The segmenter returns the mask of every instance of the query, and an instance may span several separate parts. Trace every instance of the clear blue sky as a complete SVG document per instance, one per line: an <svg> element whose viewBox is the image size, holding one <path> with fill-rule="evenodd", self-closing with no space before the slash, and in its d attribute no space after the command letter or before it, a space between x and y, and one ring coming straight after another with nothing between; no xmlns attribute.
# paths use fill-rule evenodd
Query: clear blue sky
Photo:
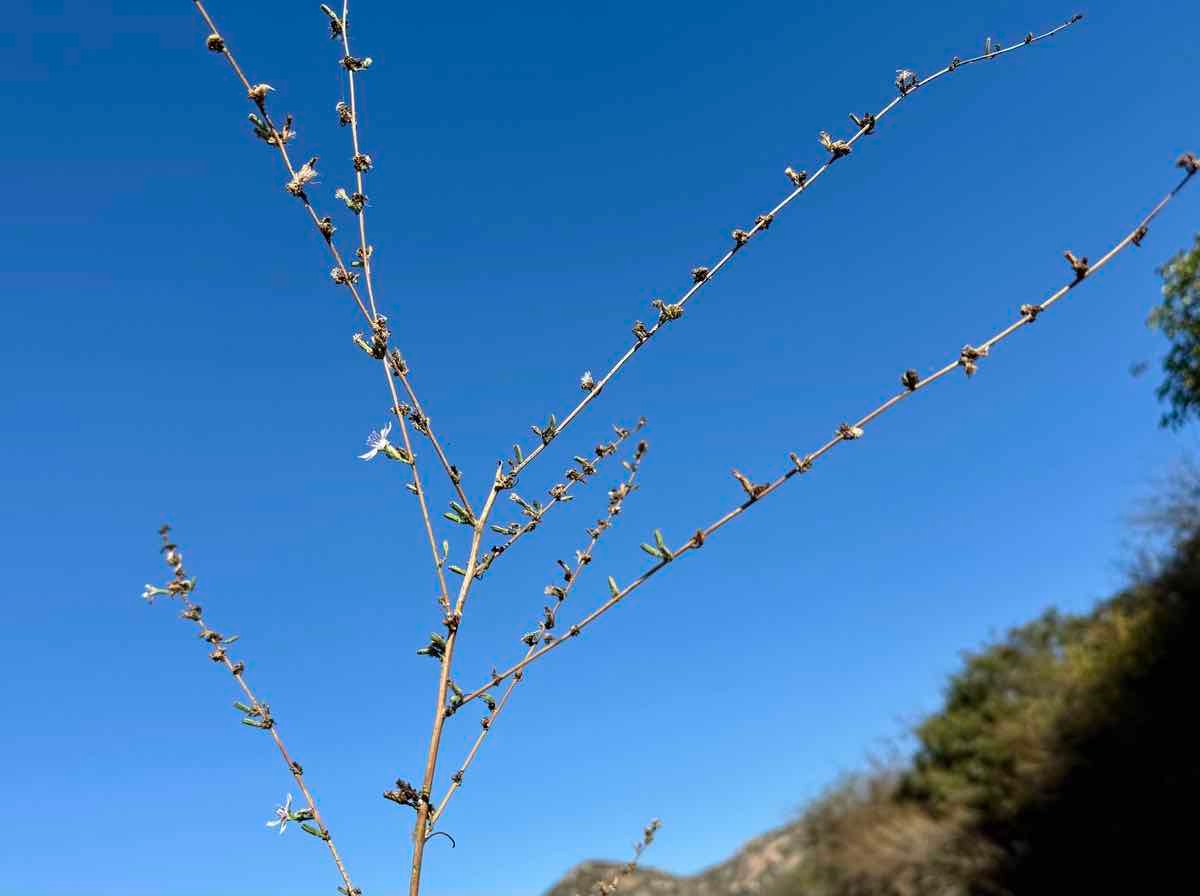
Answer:
<svg viewBox="0 0 1200 896"><path fill-rule="evenodd" d="M259 892L332 893L336 880L319 845L301 833L276 838L263 824L292 783L263 737L237 724L232 687L169 606L142 604L141 584L161 578L155 527L173 521L213 623L241 635L253 682L275 710L362 887L372 896L400 892L411 816L378 795L397 775L418 778L436 669L413 652L435 622L427 557L396 467L355 460L367 432L386 418L378 373L349 342L358 324L267 149L250 139L245 103L188 2L60 0L6 10L0 153L6 197L0 463L5 724L0 743L0 893L27 896L191 896ZM964 378L919 396L643 591L579 642L532 670L444 822L459 844L430 843L430 896L533 896L584 857L622 857L648 817L665 819L652 863L684 873L725 857L935 706L959 653L1052 604L1080 610L1121 584L1130 512L1195 437L1159 431L1152 373L1133 379L1130 364L1157 361L1164 346L1142 323L1158 292L1154 268L1189 240L1200 217L1200 195L1184 195L1145 243ZM369 190L380 296L438 428L477 494L506 446L576 399L579 373L606 369L653 295L671 294L788 188L781 169L819 163L818 129L849 134L847 114L880 107L900 66L927 72L995 37L1010 41L1069 17L1071 3L649 4L401 4L357 2L355 46L377 62L363 80L364 145L377 161ZM1196 148L1194 8L1188 3L1091 3L1082 25L1044 45L961 73L907 103L713 283L521 484L536 493L614 420L651 419L645 481L574 600L577 612L644 564L636 545L657 524L676 542L738 499L731 465L761 479L893 390L904 367L927 371L1064 280L1063 248L1096 257L1175 181L1177 153ZM329 210L349 152L332 114L341 78L315 2L211 3L253 79L274 84L273 108L297 114L299 156L321 153L327 173L314 195ZM464 626L464 680L516 655L558 556L569 556L602 503L608 474L500 566ZM472 712L453 725L446 766L476 730Z"/></svg>

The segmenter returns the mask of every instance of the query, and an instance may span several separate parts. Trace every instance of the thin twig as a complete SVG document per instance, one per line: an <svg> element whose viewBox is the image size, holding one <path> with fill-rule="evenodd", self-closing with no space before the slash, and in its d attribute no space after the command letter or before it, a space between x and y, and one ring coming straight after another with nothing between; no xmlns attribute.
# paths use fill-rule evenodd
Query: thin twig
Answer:
<svg viewBox="0 0 1200 896"><path fill-rule="evenodd" d="M345 896L357 896L362 892L354 887L345 864L323 819L313 794L306 783L302 766L292 758L279 733L278 721L267 704L259 699L246 680L244 662L231 660L226 648L236 638L226 638L210 628L204 621L201 607L192 600L195 582L184 569L180 549L170 539L170 527L164 524L159 530L163 543L162 550L167 563L174 573L173 578L165 588L147 585L144 597L151 603L158 595L178 599L184 607L182 617L195 623L199 630L201 639L213 647L209 659L222 664L231 673L247 700L251 711L243 716L243 721L252 727L267 730L306 802L307 812L301 814L302 821L311 818L316 827L302 826L325 843L342 879L344 888L338 888Z"/></svg>
<svg viewBox="0 0 1200 896"><path fill-rule="evenodd" d="M349 123L351 131L356 189L359 195L365 196L365 171L369 170L370 158L361 152L359 138L359 120L356 85L356 72L353 67L343 65L347 73L350 115ZM371 309L371 319L377 318L378 314L374 296L372 272L372 248L368 242L366 230L366 213L364 208L356 213L360 238L360 246L359 253ZM344 53L344 58L352 58L349 40L349 19L348 0L344 0L341 18L341 36ZM361 159L367 160L364 164Z"/></svg>
<svg viewBox="0 0 1200 896"><path fill-rule="evenodd" d="M679 318L686 303L713 274L730 261L735 253L755 235L768 227L776 215L796 198L817 177L824 173L836 159L848 154L854 142L873 130L878 119L894 108L905 95L964 63L955 60L950 66L921 82L908 83L896 78L902 96L889 103L872 121L864 122L851 140L834 142L822 132L822 141L831 152L830 159L808 180L801 176L793 177L797 187L767 214L760 216L751 231L735 231L734 246L711 268L698 268L693 271L693 285L678 302L670 305L658 299L659 320L651 331L635 324L635 342L600 381L585 376L581 383L587 393L582 401L559 424L553 417L543 428L537 429L541 442L530 454L522 457L519 452L510 463L507 477L498 472L487 502L476 519L473 513L474 532L468 566L460 590L454 613L450 617L453 626L446 641L438 687L438 700L413 835L413 853L408 896L418 896L424 849L431 810L429 799L445 719L447 684L450 679L452 650L462 615L461 611L474 581L479 537L488 523L496 494L503 484L512 484L520 472L554 440L603 389L616 372L667 322ZM1049 37L1078 20L1076 19L1038 37L1029 35L1020 47ZM546 645L525 661L521 668L563 642L559 640ZM471 695L476 700L486 689L480 689ZM580 629L592 621L590 617L580 624Z"/></svg>
<svg viewBox="0 0 1200 896"><path fill-rule="evenodd" d="M448 479L455 491L460 502L469 512L474 513L469 500L462 486L462 475L458 468L450 462L433 428L431 419L422 406L411 384L407 367L403 371L396 374L400 380L412 404L412 408L408 411L409 419L413 421L415 428L428 438Z"/></svg>
<svg viewBox="0 0 1200 896"><path fill-rule="evenodd" d="M201 0L192 0L211 32L209 45L214 37L219 40L219 52L226 60L247 91L247 95L257 108L272 137L271 144L277 147L282 161L292 181L296 183L297 173L286 147L286 139L274 123L266 109L265 94L258 94L238 63ZM363 301L354 282L352 272L345 264L341 255L323 218L316 212L304 190L300 189L295 195L299 198L326 244L335 262L335 268L341 275L341 280L349 289L367 323L372 324L374 318Z"/></svg>
<svg viewBox="0 0 1200 896"><path fill-rule="evenodd" d="M386 333L387 319L376 311L371 263L372 250L366 238L365 207L357 212L360 242L359 251L370 307L364 301L356 285L357 275L345 263L334 241L332 219L320 217L305 190L301 189L294 193L301 201L333 257L337 282L347 287L373 334ZM266 93L256 92L201 0L192 0L210 30L210 43L216 37L218 49L246 90L249 99L255 105L270 136L270 144L276 146L292 184L297 181L297 171L286 148L288 138L275 124L266 108ZM400 377L405 391L426 422L420 430L430 439L450 481L466 506L467 498L460 484L461 478L446 456L436 437L405 370ZM342 66L347 69L351 102L351 120L356 190L359 195L364 195L364 171L371 166L369 157L360 152L358 125L357 93L353 68ZM350 57L346 20L349 4L344 2L341 34L345 56ZM388 361L381 349L377 357L387 370ZM393 396L393 408L399 404ZM360 159L367 159L364 166Z"/></svg>
<svg viewBox="0 0 1200 896"><path fill-rule="evenodd" d="M554 628L559 611L578 582L585 567L592 563L595 549L604 532L610 528L622 510L624 501L634 490L639 468L647 450L644 440L637 447L631 459L626 462L627 475L618 487L610 491L606 515L589 531L590 539L585 548L577 552L576 564L572 568L560 563L564 571L564 585L548 587L547 592L555 598L551 605L544 608L544 615L534 631L524 636L528 646L526 658L535 651L539 642L550 637L549 632ZM429 819L429 824L434 825L441 818L449 801L460 786L464 777L498 718L507 705L514 690L523 677L523 673L516 673L512 677L500 700L495 703L481 723L481 730L466 756L451 779L451 783ZM568 637L576 634L573 628L568 632Z"/></svg>
<svg viewBox="0 0 1200 896"><path fill-rule="evenodd" d="M608 443L599 443L594 450L595 459L587 461L587 466L579 463L580 469L570 468L566 471L565 482L558 482L547 491L550 499L546 504L525 501L514 494L513 499L522 506L522 514L528 518L524 524L491 525L491 531L507 536L505 541L492 546L489 551L480 561L477 578L489 571L499 557L505 553L526 535L535 530L543 521L546 514L554 507L574 499L571 490L577 484L586 483L607 456L616 452L618 448L630 435L641 431L646 422L644 418L640 418L632 427L613 426L616 438Z"/></svg>
<svg viewBox="0 0 1200 896"><path fill-rule="evenodd" d="M448 459L433 430L431 421L421 405L406 370L396 372L416 412L409 417L416 429L430 440L448 478L464 506L470 509L470 503L461 485L461 475ZM360 115L355 67L343 65L347 74L349 102L349 123L353 153L353 167L357 193L365 197L365 173L374 166L370 156L362 152L360 142ZM360 240L359 253L373 318L378 318L373 285L373 265L374 247L368 242L365 206L356 213ZM350 46L349 0L343 0L340 28L344 58L353 58ZM398 405L393 394L393 406Z"/></svg>
<svg viewBox="0 0 1200 896"><path fill-rule="evenodd" d="M444 570L448 558L439 552L425 491L419 472L408 431L407 419L399 406L399 401L393 380L393 369L387 361L383 368L388 385L396 415L399 419L404 446L408 456L411 460L411 491L416 495L424 527L431 551L438 588L438 601L444 611L448 613L450 609L449 593Z"/></svg>
<svg viewBox="0 0 1200 896"><path fill-rule="evenodd" d="M653 819L644 829L642 839L634 845L634 853L631 859L621 866L609 877L598 882L591 888L591 896L610 896L618 890L624 879L635 871L643 853L653 842L661 823L658 819Z"/></svg>
<svg viewBox="0 0 1200 896"><path fill-rule="evenodd" d="M715 532L775 491L791 478L808 471L817 460L843 442L859 439L869 423L916 392L926 388L961 366L970 377L978 363L1000 342L1036 320L1038 316L1104 267L1117 255L1131 245L1139 245L1147 232L1148 226L1195 175L1200 167L1193 167L1195 156L1182 157L1179 164L1186 169L1186 175L1138 224L1095 263L1075 269L1075 278L1038 304L1021 305L1019 318L977 346L968 345L959 351L957 357L927 377L920 378L914 370L906 371L901 378L904 389L886 400L853 423L842 423L833 437L814 451L804 456L790 455L791 467L769 483L753 487L753 493L743 502L706 527L697 530L691 538L622 588L574 625L581 631L627 597L657 573L686 553L699 549ZM477 699L489 689L521 671L570 639L559 639L543 646L502 672L494 673L487 683L466 694L461 701L463 705Z"/></svg>
<svg viewBox="0 0 1200 896"><path fill-rule="evenodd" d="M766 213L758 216L754 225L745 230L733 230L734 244L710 266L696 268L693 272L693 283L673 304L658 300L654 303L659 309L657 322L647 329L639 321L634 325L635 340L610 368L556 426L550 438L545 438L515 463L512 472L517 475L536 458L601 392L626 363L668 323L680 317L686 304L752 239L767 229L781 212L804 192L840 158L846 157L861 138L873 132L880 121L907 97L922 87L960 68L1007 54L1054 36L1083 18L1077 14L1068 21L1039 35L1029 35L1023 40L1008 47L963 60L956 58L947 66L923 79L913 78L911 82L896 80L901 93L873 115L866 115L856 121L861 123L856 132L846 141L829 141L830 157L810 176L787 169L788 175L796 187Z"/></svg>
<svg viewBox="0 0 1200 896"><path fill-rule="evenodd" d="M410 876L410 896L418 896L424 849L429 833L428 826L431 809L430 796L440 750L442 733L447 716L447 695L458 631L473 582L479 547L487 520L497 497L504 488L505 479L498 464L494 477L493 485L482 508L479 518L474 521L467 565L453 610L443 619L447 629L437 688L435 713L430 737L412 837L413 847Z"/></svg>

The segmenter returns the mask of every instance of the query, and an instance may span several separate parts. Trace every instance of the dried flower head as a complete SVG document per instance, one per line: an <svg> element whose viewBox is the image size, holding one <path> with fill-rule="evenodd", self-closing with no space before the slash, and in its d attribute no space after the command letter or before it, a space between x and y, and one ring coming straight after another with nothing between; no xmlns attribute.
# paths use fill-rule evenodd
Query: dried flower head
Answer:
<svg viewBox="0 0 1200 896"><path fill-rule="evenodd" d="M845 440L854 440L862 437L864 433L862 427L856 426L844 422L839 425L836 435Z"/></svg>
<svg viewBox="0 0 1200 896"><path fill-rule="evenodd" d="M592 392L596 387L596 382L593 377L591 371L585 371L580 379L580 388L586 392Z"/></svg>
<svg viewBox="0 0 1200 896"><path fill-rule="evenodd" d="M1074 273L1077 282L1087 276L1090 268L1088 257L1078 258L1069 250L1064 252L1064 257L1070 265Z"/></svg>
<svg viewBox="0 0 1200 896"><path fill-rule="evenodd" d="M822 130L819 134L818 140L824 148L831 153L833 161L851 153L851 148L848 142L843 140L834 140L828 132Z"/></svg>
<svg viewBox="0 0 1200 896"><path fill-rule="evenodd" d="M315 166L318 160L318 156L313 156L298 169L291 180L284 187L291 195L302 198L305 192L305 186L316 179L318 175Z"/></svg>
<svg viewBox="0 0 1200 896"><path fill-rule="evenodd" d="M807 173L804 169L798 171L789 166L785 168L784 173L792 182L796 187L803 187L807 180Z"/></svg>
<svg viewBox="0 0 1200 896"><path fill-rule="evenodd" d="M710 273L710 269L704 266L699 266L692 269L691 274L694 283L701 283L708 279Z"/></svg>
<svg viewBox="0 0 1200 896"><path fill-rule="evenodd" d="M653 307L657 308L659 312L659 323L678 319L682 317L683 313L683 305L676 303L667 303L661 299L654 299L651 303Z"/></svg>
<svg viewBox="0 0 1200 896"><path fill-rule="evenodd" d="M207 49L215 53L223 53L225 50L225 44L223 39L218 33L210 33L206 39L206 45Z"/></svg>
<svg viewBox="0 0 1200 896"><path fill-rule="evenodd" d="M1200 171L1200 158L1195 153L1189 152L1185 152L1177 159L1176 164L1180 168L1184 169L1188 176L1190 176Z"/></svg>
<svg viewBox="0 0 1200 896"><path fill-rule="evenodd" d="M248 93L248 98L252 101L261 105L266 99L268 92L275 90L271 85L264 83L259 83L249 88Z"/></svg>
<svg viewBox="0 0 1200 896"><path fill-rule="evenodd" d="M915 390L920 380L918 372L914 369L907 369L902 375L900 379L904 388L910 391Z"/></svg>
<svg viewBox="0 0 1200 896"><path fill-rule="evenodd" d="M344 24L338 15L327 4L321 4L320 9L329 18L329 25L332 39L336 39L342 36L344 32Z"/></svg>
<svg viewBox="0 0 1200 896"><path fill-rule="evenodd" d="M331 279L338 285L348 285L357 284L359 277L357 273L340 266L337 266L331 269L330 274Z"/></svg>
<svg viewBox="0 0 1200 896"><path fill-rule="evenodd" d="M959 363L963 368L968 377L972 376L977 370L978 366L978 361L988 355L989 351L988 347L981 347L977 348L968 344L963 347L960 352Z"/></svg>
<svg viewBox="0 0 1200 896"><path fill-rule="evenodd" d="M919 83L917 75L914 71L907 69L901 69L897 71L894 83L902 96L906 95L917 87Z"/></svg>
<svg viewBox="0 0 1200 896"><path fill-rule="evenodd" d="M348 193L345 188L338 188L335 192L335 197L343 201L347 208L356 214L360 214L363 210L367 202L367 198L365 194L358 192Z"/></svg>
<svg viewBox="0 0 1200 896"><path fill-rule="evenodd" d="M418 808L423 796L409 783L403 779L397 779L395 789L383 792L384 797L400 805Z"/></svg>
<svg viewBox="0 0 1200 896"><path fill-rule="evenodd" d="M371 66L373 62L372 57L356 57L347 55L342 58L341 63L349 72L360 72L365 70Z"/></svg>
<svg viewBox="0 0 1200 896"><path fill-rule="evenodd" d="M860 117L852 113L849 116L855 126L865 134L869 134L873 133L876 123L876 118L873 113L867 112Z"/></svg>
<svg viewBox="0 0 1200 896"><path fill-rule="evenodd" d="M731 234L736 248L739 248L747 243L750 238L749 232L741 229L734 229Z"/></svg>
<svg viewBox="0 0 1200 896"><path fill-rule="evenodd" d="M371 156L365 153L357 153L353 158L352 162L355 171L362 173L369 171L373 167L373 162ZM363 198L365 203L365 195Z"/></svg>
<svg viewBox="0 0 1200 896"><path fill-rule="evenodd" d="M1023 316L1028 318L1031 323L1036 320L1039 314L1044 310L1040 304L1022 304L1019 309L1019 313Z"/></svg>
<svg viewBox="0 0 1200 896"><path fill-rule="evenodd" d="M335 107L340 126L345 126L351 124L354 120L352 109L345 101L339 101Z"/></svg>
<svg viewBox="0 0 1200 896"><path fill-rule="evenodd" d="M632 331L639 345L643 343L650 338L650 333L641 320L636 320L632 328Z"/></svg>

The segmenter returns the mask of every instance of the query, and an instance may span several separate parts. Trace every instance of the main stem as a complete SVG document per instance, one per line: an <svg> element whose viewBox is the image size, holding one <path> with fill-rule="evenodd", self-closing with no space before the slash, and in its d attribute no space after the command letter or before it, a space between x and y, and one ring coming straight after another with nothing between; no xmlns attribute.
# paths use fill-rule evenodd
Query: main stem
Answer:
<svg viewBox="0 0 1200 896"><path fill-rule="evenodd" d="M493 485L479 516L474 522L469 556L462 584L452 611L448 613L445 621L448 629L438 683L435 711L413 833L413 848L409 892L410 896L419 896L424 846L428 838L427 829L432 807L431 796L442 734L446 718L446 699L451 673L453 656L463 612L474 577L480 544L496 499L501 490L502 469L498 466Z"/></svg>

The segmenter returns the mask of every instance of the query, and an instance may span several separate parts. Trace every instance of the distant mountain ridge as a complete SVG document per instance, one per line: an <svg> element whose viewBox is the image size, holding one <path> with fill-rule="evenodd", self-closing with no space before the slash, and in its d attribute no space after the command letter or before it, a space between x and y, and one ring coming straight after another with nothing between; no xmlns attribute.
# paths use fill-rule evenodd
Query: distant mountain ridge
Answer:
<svg viewBox="0 0 1200 896"><path fill-rule="evenodd" d="M618 896L762 896L779 878L798 867L803 857L803 837L802 822L798 821L770 831L751 840L729 859L690 876L678 876L649 867L640 867L622 881ZM546 892L545 896L587 896L595 884L616 872L623 863L603 861L586 861L576 866Z"/></svg>

